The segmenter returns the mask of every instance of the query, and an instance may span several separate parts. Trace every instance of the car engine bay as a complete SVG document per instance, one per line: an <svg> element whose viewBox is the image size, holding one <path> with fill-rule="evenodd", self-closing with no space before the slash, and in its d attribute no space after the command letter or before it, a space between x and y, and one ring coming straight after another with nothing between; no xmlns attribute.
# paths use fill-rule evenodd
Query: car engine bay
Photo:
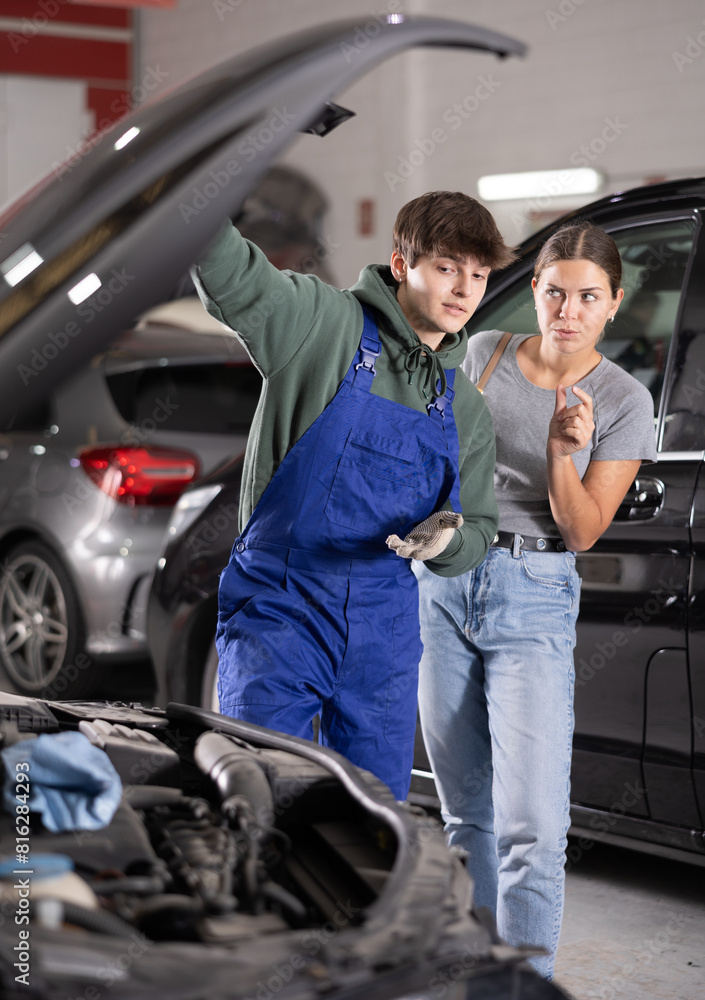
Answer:
<svg viewBox="0 0 705 1000"><path fill-rule="evenodd" d="M111 997L192 998L358 996L504 996L501 982L510 976L517 997L559 995L521 962L533 950L509 948L498 940L491 921L471 910L471 882L459 857L447 849L438 821L394 800L386 786L333 752L302 740L188 706L170 704L166 711L119 703L53 702L2 694L0 698L0 751L6 774L0 825L0 983L2 996L79 997L94 1000L109 988ZM119 777L118 802L110 821L88 830L79 821L54 833L55 816L40 813L28 793L40 772L31 751L64 733L79 741L74 757L98 747ZM13 778L8 753L19 763Z"/></svg>

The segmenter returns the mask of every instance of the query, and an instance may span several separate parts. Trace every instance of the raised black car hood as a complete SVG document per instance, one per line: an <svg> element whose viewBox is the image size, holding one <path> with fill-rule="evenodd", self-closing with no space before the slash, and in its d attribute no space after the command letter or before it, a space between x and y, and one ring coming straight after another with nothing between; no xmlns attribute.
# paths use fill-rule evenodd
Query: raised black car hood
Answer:
<svg viewBox="0 0 705 1000"><path fill-rule="evenodd" d="M320 118L326 101L385 58L411 46L442 46L487 51L501 56L522 54L526 47L513 39L461 22L390 14L372 39L355 20L314 29L225 62L126 118L76 161L68 160L62 173L41 184L8 210L0 225L0 421L34 403L107 344L141 312L170 295L176 280L196 259L223 219L234 214L256 182L300 131L304 131ZM79 283L88 278L94 285L87 297ZM266 142L247 140L265 130Z"/></svg>

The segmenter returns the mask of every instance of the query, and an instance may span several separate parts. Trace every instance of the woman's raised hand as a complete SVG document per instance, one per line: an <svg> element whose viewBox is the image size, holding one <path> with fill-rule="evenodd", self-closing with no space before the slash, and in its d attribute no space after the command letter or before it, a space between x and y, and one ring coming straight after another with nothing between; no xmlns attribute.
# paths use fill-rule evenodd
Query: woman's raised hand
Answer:
<svg viewBox="0 0 705 1000"><path fill-rule="evenodd" d="M559 384L556 389L556 404L549 426L547 446L547 454L553 458L562 458L573 454L585 447L592 435L595 427L593 416L593 404L591 396L575 386L571 389L581 402L570 407L566 406L566 387Z"/></svg>

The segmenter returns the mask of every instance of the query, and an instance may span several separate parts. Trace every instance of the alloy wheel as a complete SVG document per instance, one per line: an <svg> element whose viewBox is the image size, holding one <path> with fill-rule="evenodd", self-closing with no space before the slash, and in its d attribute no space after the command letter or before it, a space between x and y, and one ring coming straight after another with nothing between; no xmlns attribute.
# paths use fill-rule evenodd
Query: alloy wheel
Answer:
<svg viewBox="0 0 705 1000"><path fill-rule="evenodd" d="M49 565L37 555L24 552L8 562L0 579L0 657L11 682L21 691L42 691L58 676L64 662L68 641L68 617L65 597L57 576Z"/></svg>

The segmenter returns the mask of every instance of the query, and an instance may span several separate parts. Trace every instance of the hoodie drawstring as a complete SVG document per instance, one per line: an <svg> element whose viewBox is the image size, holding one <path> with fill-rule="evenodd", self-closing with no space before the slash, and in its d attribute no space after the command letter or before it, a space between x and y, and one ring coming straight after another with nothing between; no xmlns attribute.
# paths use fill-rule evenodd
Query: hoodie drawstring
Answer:
<svg viewBox="0 0 705 1000"><path fill-rule="evenodd" d="M417 384L420 394L425 400L437 395L443 396L446 392L447 384L446 375L438 355L427 345L420 343L408 351L404 359L404 366L409 375L409 384L413 384L413 377L416 372L421 373ZM436 391L438 382L440 382L440 390Z"/></svg>

